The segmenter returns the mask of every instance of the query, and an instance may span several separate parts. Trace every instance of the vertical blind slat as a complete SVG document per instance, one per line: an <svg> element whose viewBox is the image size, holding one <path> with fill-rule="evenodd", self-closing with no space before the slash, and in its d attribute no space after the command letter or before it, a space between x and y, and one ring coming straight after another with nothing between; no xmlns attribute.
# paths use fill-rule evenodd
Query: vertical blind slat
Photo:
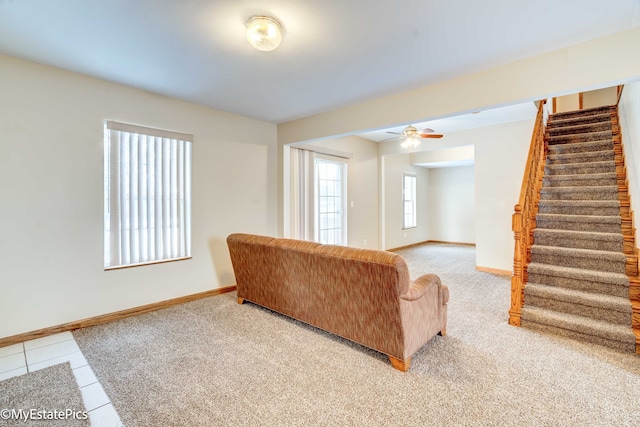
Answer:
<svg viewBox="0 0 640 427"><path fill-rule="evenodd" d="M121 238L120 239L120 246L121 264L130 264L129 251L130 232L128 219L129 217L129 196L130 174L128 160L130 152L129 147L129 134L120 134L121 141L120 162L121 183L120 202L121 209L120 221L119 225Z"/></svg>
<svg viewBox="0 0 640 427"><path fill-rule="evenodd" d="M184 236L185 232L184 227L185 220L184 219L184 141L177 141L177 164L178 168L177 175L178 182L177 189L177 205L178 239L178 256L184 256L185 252L184 248L185 242Z"/></svg>
<svg viewBox="0 0 640 427"><path fill-rule="evenodd" d="M130 229L130 257L131 263L135 263L139 262L138 231L138 202L138 155L139 134L132 134L131 137L130 148L131 152L129 161L130 171L129 205L130 209L129 213Z"/></svg>
<svg viewBox="0 0 640 427"><path fill-rule="evenodd" d="M109 267L190 256L191 234L191 142L187 141L133 133L122 130L113 130L106 128L105 136L105 267Z"/></svg>
<svg viewBox="0 0 640 427"><path fill-rule="evenodd" d="M156 189L156 208L155 212L156 226L156 255L157 259L164 259L164 254L162 250L163 236L163 222L162 218L163 210L163 201L162 197L163 191L163 147L162 138L156 138L156 145L155 149L156 155L156 175L155 179Z"/></svg>
<svg viewBox="0 0 640 427"><path fill-rule="evenodd" d="M178 257L177 244L177 192L177 140L170 140L171 152L171 174L170 178L171 186L170 196L171 240L171 257Z"/></svg>
<svg viewBox="0 0 640 427"><path fill-rule="evenodd" d="M151 260L155 259L154 241L155 233L154 235L155 195L155 138L148 135L147 156L147 179L148 183L147 192L148 196L147 203L147 237L148 259Z"/></svg>
<svg viewBox="0 0 640 427"><path fill-rule="evenodd" d="M163 191L163 235L162 250L165 257L172 257L170 250L171 247L170 242L171 237L170 230L170 194L171 190L170 183L170 147L169 140L163 137Z"/></svg>
<svg viewBox="0 0 640 427"><path fill-rule="evenodd" d="M185 256L191 256L191 172L192 168L191 164L192 160L191 149L191 143L185 141L185 163L186 167L185 174L185 231L186 249Z"/></svg>

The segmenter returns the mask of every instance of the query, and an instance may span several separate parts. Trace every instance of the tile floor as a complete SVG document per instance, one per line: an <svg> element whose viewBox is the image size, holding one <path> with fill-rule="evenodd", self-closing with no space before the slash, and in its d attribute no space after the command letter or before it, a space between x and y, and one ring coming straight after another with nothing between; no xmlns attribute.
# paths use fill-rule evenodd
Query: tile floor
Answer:
<svg viewBox="0 0 640 427"><path fill-rule="evenodd" d="M69 361L82 395L85 406L89 414L92 427L122 427L123 425L117 413L79 348L71 332L65 332L5 347L0 348L0 381L10 378Z"/></svg>

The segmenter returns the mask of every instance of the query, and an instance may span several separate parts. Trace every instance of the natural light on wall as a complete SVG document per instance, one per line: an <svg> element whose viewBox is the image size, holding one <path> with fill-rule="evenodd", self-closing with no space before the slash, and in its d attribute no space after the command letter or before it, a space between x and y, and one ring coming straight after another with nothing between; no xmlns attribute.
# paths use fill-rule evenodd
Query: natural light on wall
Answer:
<svg viewBox="0 0 640 427"><path fill-rule="evenodd" d="M109 269L133 266L187 258L191 258L191 165L192 135L166 131L109 121L105 123L104 168L104 236L105 240L104 255L104 268Z"/></svg>

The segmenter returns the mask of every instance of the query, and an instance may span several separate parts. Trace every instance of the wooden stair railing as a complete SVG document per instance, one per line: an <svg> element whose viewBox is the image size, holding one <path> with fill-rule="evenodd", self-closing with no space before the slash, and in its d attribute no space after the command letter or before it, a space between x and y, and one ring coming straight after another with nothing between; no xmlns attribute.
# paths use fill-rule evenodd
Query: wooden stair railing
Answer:
<svg viewBox="0 0 640 427"><path fill-rule="evenodd" d="M512 216L512 229L514 233L515 244L514 253L514 269L511 281L511 306L509 312L509 324L520 327L521 312L524 302L524 285L527 281L527 266L530 261L530 249L533 242L533 231L536 225L536 218L542 183L547 148L545 139L546 121L545 109L546 99L539 103L538 110L525 169L519 201L514 208L515 212Z"/></svg>

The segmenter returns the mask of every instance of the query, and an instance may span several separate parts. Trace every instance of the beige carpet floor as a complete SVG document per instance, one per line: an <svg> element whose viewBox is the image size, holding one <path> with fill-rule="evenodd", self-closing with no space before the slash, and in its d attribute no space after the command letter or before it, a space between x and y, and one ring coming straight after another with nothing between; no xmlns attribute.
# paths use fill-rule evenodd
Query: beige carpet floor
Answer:
<svg viewBox="0 0 640 427"><path fill-rule="evenodd" d="M251 304L237 305L234 292L119 321L74 332L74 336L126 426L273 426L466 425L527 426L592 425L605 426L640 425L640 357L507 325L510 278L474 271L475 250L471 247L431 244L399 252L407 259L413 278L424 273L438 273L450 289L448 336L437 336L416 353L409 373L393 370L385 356Z"/></svg>
<svg viewBox="0 0 640 427"><path fill-rule="evenodd" d="M90 424L78 385L69 363L63 363L30 373L8 379L0 382L0 426L42 426L62 426L89 426ZM32 418L15 418L24 416ZM18 413L21 409L24 415Z"/></svg>

